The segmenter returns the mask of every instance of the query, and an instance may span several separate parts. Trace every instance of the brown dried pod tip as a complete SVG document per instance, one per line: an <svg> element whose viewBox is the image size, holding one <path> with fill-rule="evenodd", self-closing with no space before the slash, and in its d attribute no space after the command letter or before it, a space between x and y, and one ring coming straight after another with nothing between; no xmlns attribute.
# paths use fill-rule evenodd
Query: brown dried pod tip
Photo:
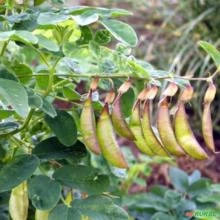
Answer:
<svg viewBox="0 0 220 220"><path fill-rule="evenodd" d="M119 88L118 91L119 94L123 94L128 91L131 86L132 82L131 83L131 79L126 80Z"/></svg>
<svg viewBox="0 0 220 220"><path fill-rule="evenodd" d="M137 99L141 101L142 101L146 100L146 96L148 92L149 88L144 88L138 95Z"/></svg>
<svg viewBox="0 0 220 220"><path fill-rule="evenodd" d="M105 98L105 101L104 102L109 104L113 103L113 102L115 98L115 93L113 89L111 90L107 93L107 94Z"/></svg>
<svg viewBox="0 0 220 220"><path fill-rule="evenodd" d="M99 77L94 77L96 78L93 78L91 83L90 88L91 91L95 91L97 89L99 80Z"/></svg>
<svg viewBox="0 0 220 220"><path fill-rule="evenodd" d="M216 93L216 86L212 83L214 82L210 82L208 87L205 93L204 99L204 103L210 103L214 100Z"/></svg>
<svg viewBox="0 0 220 220"><path fill-rule="evenodd" d="M169 96L170 97L174 96L177 92L178 91L178 87L175 82L170 82L167 87L163 93L164 96Z"/></svg>
<svg viewBox="0 0 220 220"><path fill-rule="evenodd" d="M152 85L148 90L146 93L145 100L153 100L156 96L158 92L158 87L156 85Z"/></svg>
<svg viewBox="0 0 220 220"><path fill-rule="evenodd" d="M184 89L182 93L179 98L179 101L186 102L190 101L192 99L194 90L192 86L191 85L187 85Z"/></svg>

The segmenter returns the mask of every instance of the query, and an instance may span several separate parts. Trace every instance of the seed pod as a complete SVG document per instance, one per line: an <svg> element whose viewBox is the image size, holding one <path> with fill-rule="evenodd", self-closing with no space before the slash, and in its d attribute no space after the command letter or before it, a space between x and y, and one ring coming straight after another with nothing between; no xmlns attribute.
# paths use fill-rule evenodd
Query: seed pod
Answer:
<svg viewBox="0 0 220 220"><path fill-rule="evenodd" d="M178 89L178 85L177 87L176 83L172 82L170 82L167 88L164 90L163 95L164 96L168 96L172 97L173 96L177 93Z"/></svg>
<svg viewBox="0 0 220 220"><path fill-rule="evenodd" d="M214 84L212 83L214 82L210 82L205 94L204 99L204 103L210 103L214 100L216 93L216 88Z"/></svg>
<svg viewBox="0 0 220 220"><path fill-rule="evenodd" d="M206 91L204 98L204 106L202 118L202 129L203 137L207 147L214 152L215 152L215 147L213 135L213 129L211 115L211 111L210 107L211 103L214 99L216 92L216 88L215 86L211 81L208 88Z"/></svg>
<svg viewBox="0 0 220 220"><path fill-rule="evenodd" d="M132 113L130 120L130 125L129 123L130 128L134 135L136 140L134 142L139 150L146 154L150 156L153 156L154 154L147 144L146 143L141 126L140 113L140 103L138 100L137 103L134 105Z"/></svg>
<svg viewBox="0 0 220 220"><path fill-rule="evenodd" d="M187 154L196 159L203 160L203 159L207 159L208 157L206 153L202 148L196 139L193 133L187 120L187 116L185 110L184 102L179 102L177 112L176 110L175 118L174 122L175 130L176 137L179 143L183 148Z"/></svg>
<svg viewBox="0 0 220 220"><path fill-rule="evenodd" d="M106 102L105 104L97 124L97 135L98 139L103 155L107 161L113 165L113 166L121 168L126 168L128 167L127 162L126 162L118 144L116 140L116 136L115 135L114 130L111 119L109 114L109 110L108 105Z"/></svg>
<svg viewBox="0 0 220 220"><path fill-rule="evenodd" d="M210 103L205 103L204 106L202 118L202 129L203 137L207 147L214 152L215 152L215 147L213 135L213 129L211 116Z"/></svg>
<svg viewBox="0 0 220 220"><path fill-rule="evenodd" d="M25 181L16 187L12 189L9 202L9 211L12 219L15 220L26 220L28 216L28 208L29 204L27 188L27 182Z"/></svg>
<svg viewBox="0 0 220 220"><path fill-rule="evenodd" d="M150 116L150 102L148 101L146 101L144 105L143 114L143 118L141 121L142 128L146 143L149 147L150 145L152 150L156 155L164 156L168 156L167 152L166 151L154 133L154 132L151 125Z"/></svg>
<svg viewBox="0 0 220 220"><path fill-rule="evenodd" d="M193 93L193 87L191 85L187 85L184 89L179 98L180 103L181 101L186 102L187 102L192 99Z"/></svg>
<svg viewBox="0 0 220 220"><path fill-rule="evenodd" d="M95 154L99 155L101 152L97 137L96 132L96 127L94 111L92 106L91 93L85 102L82 111L80 119L80 124L82 137L84 142L85 146Z"/></svg>
<svg viewBox="0 0 220 220"><path fill-rule="evenodd" d="M157 119L157 126L161 140L163 144L169 152L170 153L177 156L181 156L185 154L181 147L180 146L177 141L171 124L168 106L167 98L166 97L161 101L160 101L158 110Z"/></svg>
<svg viewBox="0 0 220 220"><path fill-rule="evenodd" d="M134 135L130 129L127 123L124 118L123 114L121 110L121 95L117 96L113 104L112 115L112 122L114 127L116 131L119 135L128 139L129 140L133 140L135 139Z"/></svg>
<svg viewBox="0 0 220 220"><path fill-rule="evenodd" d="M36 209L35 214L35 220L48 220L48 219L50 212L49 210L40 210Z"/></svg>

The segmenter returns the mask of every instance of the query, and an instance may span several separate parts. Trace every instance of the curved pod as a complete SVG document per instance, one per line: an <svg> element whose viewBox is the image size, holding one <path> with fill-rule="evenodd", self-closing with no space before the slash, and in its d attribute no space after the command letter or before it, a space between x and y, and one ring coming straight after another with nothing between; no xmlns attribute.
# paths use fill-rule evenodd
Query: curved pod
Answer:
<svg viewBox="0 0 220 220"><path fill-rule="evenodd" d="M175 122L174 120L175 131L176 137L179 143L183 148L187 154L196 159L197 159L201 160L209 158L205 152L199 144L194 135L187 120L187 116L185 110L184 102L180 102L178 106L178 108L175 115Z"/></svg>
<svg viewBox="0 0 220 220"><path fill-rule="evenodd" d="M12 189L9 202L9 211L12 219L15 220L26 220L28 216L28 210L29 202L27 188L27 183L26 181L24 182Z"/></svg>
<svg viewBox="0 0 220 220"><path fill-rule="evenodd" d="M121 110L121 96L118 96L115 100L113 104L112 115L112 122L114 127L116 131L119 135L128 139L129 140L133 140L135 139L134 135L130 129L127 123L124 118L123 114Z"/></svg>
<svg viewBox="0 0 220 220"><path fill-rule="evenodd" d="M150 156L153 156L154 154L153 152L147 144L144 137L141 125L140 114L140 102L136 103L133 109L131 117L129 126L134 135L136 140L134 142L139 150L144 153L145 153Z"/></svg>
<svg viewBox="0 0 220 220"><path fill-rule="evenodd" d="M96 131L96 127L94 111L92 105L92 101L90 95L86 101L85 102L82 111L80 119L80 122L81 132L84 143L88 149L92 151L95 154L99 155L101 152L97 137Z"/></svg>
<svg viewBox="0 0 220 220"><path fill-rule="evenodd" d="M215 152L215 147L213 135L213 129L211 116L210 103L205 103L204 106L202 118L202 129L203 137L207 147L214 152Z"/></svg>
<svg viewBox="0 0 220 220"><path fill-rule="evenodd" d="M141 122L142 127L145 140L148 146L151 146L152 151L156 154L162 156L168 156L167 152L166 151L156 136L153 130L151 125L150 108L150 103L151 102L147 101L144 106L143 113L143 118Z"/></svg>
<svg viewBox="0 0 220 220"><path fill-rule="evenodd" d="M163 144L169 152L170 153L177 156L181 156L185 154L181 147L180 146L177 141L171 124L169 112L167 99L165 97L159 104L158 112L157 117L157 126L161 140Z"/></svg>
<svg viewBox="0 0 220 220"><path fill-rule="evenodd" d="M128 166L120 149L116 140L116 136L115 135L114 130L111 119L109 113L108 104L106 103L103 109L97 124L97 135L101 150L106 160L114 166L120 168L127 168Z"/></svg>

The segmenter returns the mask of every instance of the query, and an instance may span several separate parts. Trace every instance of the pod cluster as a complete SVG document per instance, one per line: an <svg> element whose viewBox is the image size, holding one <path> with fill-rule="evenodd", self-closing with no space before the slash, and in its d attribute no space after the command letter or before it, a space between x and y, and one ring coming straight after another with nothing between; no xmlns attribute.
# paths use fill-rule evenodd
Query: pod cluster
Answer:
<svg viewBox="0 0 220 220"><path fill-rule="evenodd" d="M179 90L178 86L173 82L169 83L166 89L160 95L160 99L157 105L156 115L153 114L153 108L154 100L158 93L158 87L154 85L149 85L141 91L138 95L132 110L129 120L125 119L121 107L122 95L127 92L131 85L131 81L128 80L122 84L118 90L116 96L113 90L108 93L105 99L103 108L97 122L92 104L92 92L96 90L98 82L96 78L95 87L93 82L88 96L84 104L80 118L81 132L83 140L87 148L96 155L102 154L107 161L113 166L120 168L127 168L128 165L117 141L116 134L133 142L140 151L150 156L176 156L178 157L186 155L199 160L203 160L208 158L207 154L196 139L188 120L188 116L185 110L185 104L190 101L193 95L193 87L190 85L186 86L180 93L175 107L176 111L173 117L171 117L169 105L171 96L172 98ZM202 133L207 147L213 152L215 152L212 127L211 113L210 106L215 96L216 90L215 85L210 81L204 97L202 123ZM152 120L155 116L156 122L154 127Z"/></svg>

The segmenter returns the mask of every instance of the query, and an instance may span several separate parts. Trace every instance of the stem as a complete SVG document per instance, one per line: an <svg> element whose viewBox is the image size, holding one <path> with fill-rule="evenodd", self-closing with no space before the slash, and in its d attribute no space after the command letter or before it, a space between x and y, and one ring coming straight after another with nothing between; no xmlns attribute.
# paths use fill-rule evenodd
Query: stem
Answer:
<svg viewBox="0 0 220 220"><path fill-rule="evenodd" d="M31 119L34 112L34 109L31 109L28 114L28 115L23 124L21 127L10 132L3 134L0 135L0 138L5 138L9 136L11 136L18 133L28 126L29 123Z"/></svg>
<svg viewBox="0 0 220 220"><path fill-rule="evenodd" d="M47 90L45 92L44 96L47 96L50 92L52 89L53 85L53 81L54 77L55 69L58 63L61 58L58 58L55 63L50 69L49 80Z"/></svg>
<svg viewBox="0 0 220 220"><path fill-rule="evenodd" d="M108 74L104 75L100 75L95 73L89 74L78 74L74 73L72 74L55 74L54 76L62 77L77 78L95 78L97 77L105 79L118 78L127 78L143 80L149 80L149 77L131 76L132 75L122 74L112 75ZM215 77L219 72L219 70L209 77L194 77L176 76L168 76L158 77L154 77L155 80L172 79L174 78L179 79L183 79L191 81L207 81L211 76L212 78ZM33 77L44 76L48 76L48 74L34 74ZM27 75L20 75L19 78L25 77Z"/></svg>
<svg viewBox="0 0 220 220"><path fill-rule="evenodd" d="M1 56L3 56L9 42L10 41L6 41L6 43L5 41L2 47L2 49L0 55Z"/></svg>
<svg viewBox="0 0 220 220"><path fill-rule="evenodd" d="M47 66L50 70L51 68L51 67L43 53L32 45L33 44L28 44L30 48L31 47L35 52L37 52L42 60Z"/></svg>

